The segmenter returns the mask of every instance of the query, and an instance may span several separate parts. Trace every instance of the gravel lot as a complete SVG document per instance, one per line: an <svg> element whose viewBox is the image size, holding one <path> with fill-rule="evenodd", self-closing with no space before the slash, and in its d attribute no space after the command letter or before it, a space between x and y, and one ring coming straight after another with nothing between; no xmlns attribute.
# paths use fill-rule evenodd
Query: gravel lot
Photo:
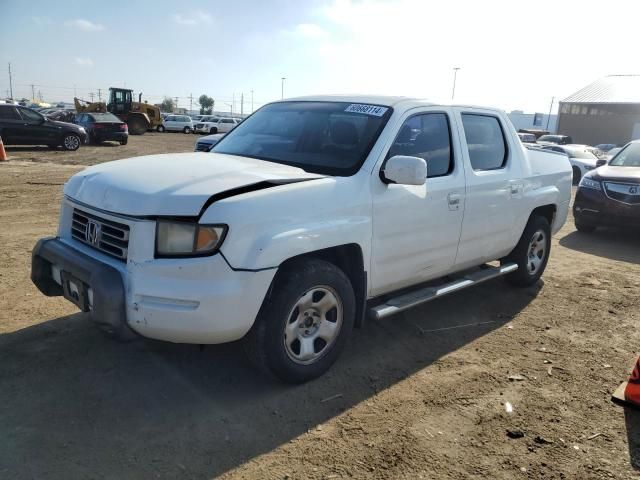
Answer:
<svg viewBox="0 0 640 480"><path fill-rule="evenodd" d="M344 355L326 377L298 387L273 384L250 368L237 344L204 348L147 341L119 345L104 336L66 300L43 297L30 282L30 250L39 237L55 234L62 184L84 165L144 154L193 150L196 135L152 133L130 139L128 146L87 146L74 153L36 148L7 148L11 160L0 165L0 478L93 479L163 478L208 479L216 477L260 479L397 478L561 479L638 478L640 471L640 412L611 404L610 394L627 375L640 350L640 248L637 232L600 231L588 236L575 231L572 220L554 237L552 256L542 282L532 289L515 290L496 280L356 331Z"/></svg>

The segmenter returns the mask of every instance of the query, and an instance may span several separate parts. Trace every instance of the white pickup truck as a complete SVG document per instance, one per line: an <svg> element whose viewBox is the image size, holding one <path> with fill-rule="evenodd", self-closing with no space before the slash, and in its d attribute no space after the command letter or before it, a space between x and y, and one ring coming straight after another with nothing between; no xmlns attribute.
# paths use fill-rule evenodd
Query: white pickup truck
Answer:
<svg viewBox="0 0 640 480"><path fill-rule="evenodd" d="M524 148L504 112L492 108L440 105L399 97L321 96L281 101L265 105L216 144L211 153L162 154L98 164L75 175L66 182L57 236L40 240L32 253L32 280L46 296L63 295L112 333L122 338L141 336L178 343L212 344L242 340L254 361L285 381L302 382L321 375L336 360L354 326L360 326L366 318L381 319L427 301L498 276L520 286L532 285L541 277L549 257L552 235L565 223L570 201L572 170L565 155Z"/></svg>

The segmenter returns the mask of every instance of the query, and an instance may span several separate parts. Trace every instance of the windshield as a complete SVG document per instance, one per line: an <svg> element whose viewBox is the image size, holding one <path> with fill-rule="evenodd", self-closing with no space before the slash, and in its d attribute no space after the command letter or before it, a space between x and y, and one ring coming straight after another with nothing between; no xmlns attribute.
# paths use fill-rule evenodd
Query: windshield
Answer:
<svg viewBox="0 0 640 480"><path fill-rule="evenodd" d="M299 167L309 172L342 176L352 175L357 172L379 135L391 114L392 109L384 106L354 104L339 102L281 102L267 105L241 123L227 135L213 148L212 152L251 157Z"/></svg>
<svg viewBox="0 0 640 480"><path fill-rule="evenodd" d="M609 163L609 165L614 166L636 167L640 167L640 143L631 143L621 150Z"/></svg>
<svg viewBox="0 0 640 480"><path fill-rule="evenodd" d="M568 148L567 152L570 158L586 159L597 160L597 157L593 154L587 151L575 150L569 150Z"/></svg>
<svg viewBox="0 0 640 480"><path fill-rule="evenodd" d="M93 113L90 115L94 118L95 122L113 122L122 123L120 119L114 115L110 113Z"/></svg>

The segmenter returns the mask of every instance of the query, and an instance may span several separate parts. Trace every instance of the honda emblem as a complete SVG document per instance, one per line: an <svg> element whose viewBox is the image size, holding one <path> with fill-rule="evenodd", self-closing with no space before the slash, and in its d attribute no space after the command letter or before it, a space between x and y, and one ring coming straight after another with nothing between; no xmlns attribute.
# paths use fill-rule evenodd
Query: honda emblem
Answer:
<svg viewBox="0 0 640 480"><path fill-rule="evenodd" d="M101 227L100 223L90 219L88 221L85 236L86 241L94 246L98 246L99 242L101 238Z"/></svg>

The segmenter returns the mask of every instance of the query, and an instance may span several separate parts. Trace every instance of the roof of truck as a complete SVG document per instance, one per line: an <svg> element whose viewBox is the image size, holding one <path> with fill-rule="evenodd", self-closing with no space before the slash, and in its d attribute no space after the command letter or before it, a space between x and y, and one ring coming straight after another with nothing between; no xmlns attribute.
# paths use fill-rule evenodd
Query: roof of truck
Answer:
<svg viewBox="0 0 640 480"><path fill-rule="evenodd" d="M447 106L452 106L468 108L479 108L491 110L502 111L496 108L476 105L464 104L456 104L448 102L435 102L425 99L415 97L397 96L372 95L352 94L333 94L331 95L317 95L288 98L277 101L306 101L329 102L347 102L352 103L393 107L400 105L400 104L412 106L436 106L440 105Z"/></svg>

